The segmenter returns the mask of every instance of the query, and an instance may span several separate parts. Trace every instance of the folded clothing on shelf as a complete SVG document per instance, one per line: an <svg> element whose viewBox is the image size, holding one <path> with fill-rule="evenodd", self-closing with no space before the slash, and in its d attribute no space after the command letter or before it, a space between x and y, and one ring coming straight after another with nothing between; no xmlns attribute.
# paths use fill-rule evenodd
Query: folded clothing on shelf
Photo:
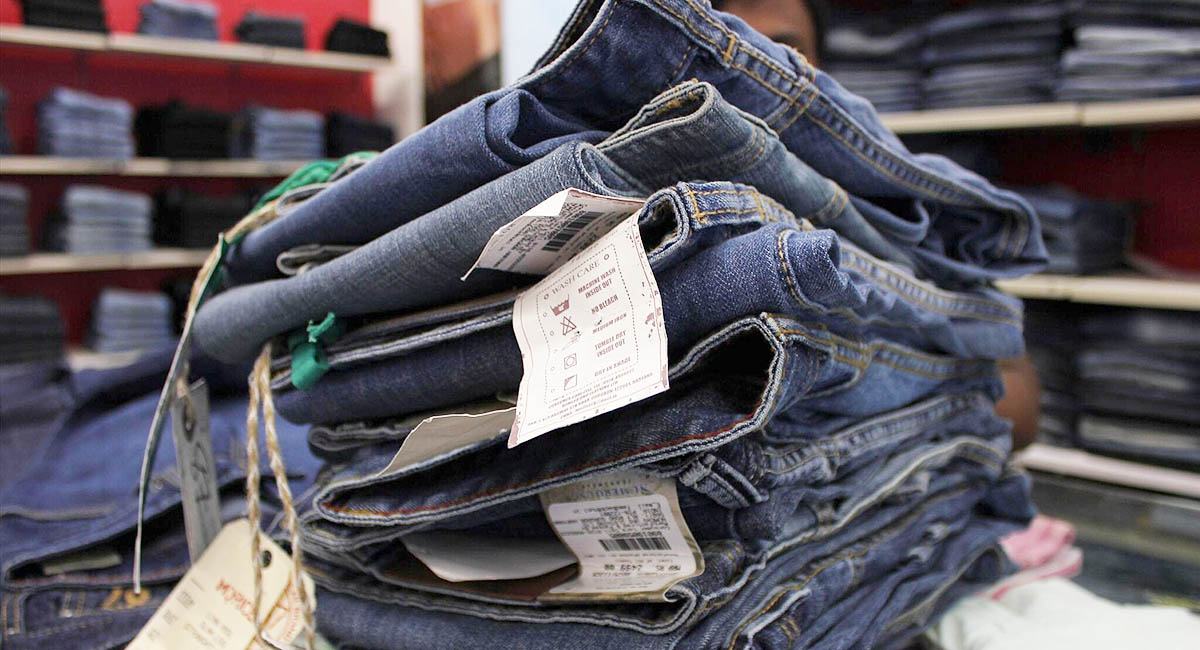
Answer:
<svg viewBox="0 0 1200 650"><path fill-rule="evenodd" d="M216 243L218 234L227 230L251 209L252 203L248 195L240 194L225 196L215 196L193 192L174 186L161 192L157 195L154 219L154 240L157 245L198 249L211 247Z"/></svg>
<svg viewBox="0 0 1200 650"><path fill-rule="evenodd" d="M1070 274L1089 274L1113 269L1121 266L1132 243L1136 206L1128 202L1108 201L1087 197L1062 186L1013 188L1033 205L1041 221L1043 236L1049 256L1048 272Z"/></svg>
<svg viewBox="0 0 1200 650"><path fill-rule="evenodd" d="M321 114L307 110L282 110L256 106L251 106L241 111L233 120L230 139L230 152L234 158L249 158L261 160L309 160L322 157L324 153L324 118Z"/></svg>
<svg viewBox="0 0 1200 650"><path fill-rule="evenodd" d="M44 155L78 157L95 157L125 159L133 157L135 150L132 132L134 112L132 105L123 99L103 97L62 87L57 87L39 103L37 111L38 129L38 151Z"/></svg>
<svg viewBox="0 0 1200 650"><path fill-rule="evenodd" d="M327 118L325 124L325 156L339 157L362 151L382 151L395 143L394 131L390 125L341 112L333 112Z"/></svg>
<svg viewBox="0 0 1200 650"><path fill-rule="evenodd" d="M215 159L228 158L232 115L208 109L190 106L177 101L173 101L163 106L155 107L144 107L138 110L135 123L139 153L144 156L153 156L186 159Z"/></svg>
<svg viewBox="0 0 1200 650"><path fill-rule="evenodd" d="M28 192L23 186L10 183L0 183L0 256L16 256L28 254L30 247L30 234L28 220L29 197Z"/></svg>
<svg viewBox="0 0 1200 650"><path fill-rule="evenodd" d="M59 359L63 356L65 329L58 305L40 296L16 296L0 294L0 362L5 364Z"/></svg>
<svg viewBox="0 0 1200 650"><path fill-rule="evenodd" d="M150 0L139 7L140 17L138 33L156 36L210 40L218 40L217 18L220 11L216 5L198 0Z"/></svg>
<svg viewBox="0 0 1200 650"><path fill-rule="evenodd" d="M26 25L106 33L108 32L105 10L100 0L20 0L23 21Z"/></svg>
<svg viewBox="0 0 1200 650"><path fill-rule="evenodd" d="M343 18L338 20L327 34L325 41L325 49L329 51L337 51L386 57L390 56L387 32L373 28L369 25Z"/></svg>
<svg viewBox="0 0 1200 650"><path fill-rule="evenodd" d="M42 230L42 247L47 250L75 253L134 252L151 248L153 204L149 196L141 193L91 185L71 185L63 194L58 212L50 216Z"/></svg>
<svg viewBox="0 0 1200 650"><path fill-rule="evenodd" d="M122 352L170 346L175 340L172 302L166 294L159 292L142 292L108 287L101 291L94 304L89 335L90 348L99 353Z"/></svg>
<svg viewBox="0 0 1200 650"><path fill-rule="evenodd" d="M305 49L305 21L299 17L266 14L251 10L247 12L235 28L235 33L241 42L300 49Z"/></svg>
<svg viewBox="0 0 1200 650"><path fill-rule="evenodd" d="M7 110L9 98L9 92L2 86L0 86L0 155L9 155L15 153L15 146L12 140L7 124Z"/></svg>

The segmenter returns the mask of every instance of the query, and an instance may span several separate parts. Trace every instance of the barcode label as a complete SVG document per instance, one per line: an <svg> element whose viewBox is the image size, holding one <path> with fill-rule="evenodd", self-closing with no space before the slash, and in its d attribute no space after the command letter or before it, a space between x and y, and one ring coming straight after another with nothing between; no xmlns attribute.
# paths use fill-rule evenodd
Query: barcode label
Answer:
<svg viewBox="0 0 1200 650"><path fill-rule="evenodd" d="M598 540L606 551L666 551L671 549L670 545L666 539L658 534L653 536L620 538L602 538Z"/></svg>
<svg viewBox="0 0 1200 650"><path fill-rule="evenodd" d="M605 214L604 212L584 212L564 225L542 248L543 251L555 252L560 250L566 244L585 227L597 218Z"/></svg>

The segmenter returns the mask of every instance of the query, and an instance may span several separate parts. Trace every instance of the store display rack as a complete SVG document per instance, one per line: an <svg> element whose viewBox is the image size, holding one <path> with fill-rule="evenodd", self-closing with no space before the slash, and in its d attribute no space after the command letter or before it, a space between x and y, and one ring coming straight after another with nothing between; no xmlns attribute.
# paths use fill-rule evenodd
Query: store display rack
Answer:
<svg viewBox="0 0 1200 650"><path fill-rule="evenodd" d="M286 176L302 166L307 161L208 160L176 160L161 158L135 158L127 160L80 158L26 155L0 156L0 175L106 175L156 177L250 177L272 178Z"/></svg>
<svg viewBox="0 0 1200 650"><path fill-rule="evenodd" d="M1147 490L1196 499L1200 499L1200 473L1150 465L1093 454L1082 450L1057 447L1035 442L1015 456L1017 464L1027 469Z"/></svg>
<svg viewBox="0 0 1200 650"><path fill-rule="evenodd" d="M998 287L1013 295L1027 299L1059 300L1082 303L1200 311L1200 282L1160 279L1131 275L1071 276L1047 274L997 282Z"/></svg>
<svg viewBox="0 0 1200 650"><path fill-rule="evenodd" d="M63 253L36 253L24 256L0 258L0 276L70 273L96 271L189 268L199 267L211 251L175 248L161 248L135 253L79 254Z"/></svg>
<svg viewBox="0 0 1200 650"><path fill-rule="evenodd" d="M932 110L882 114L881 118L884 124L898 134L938 133L1068 127L1093 128L1127 126L1152 126L1200 122L1200 97L1182 97L1140 101L1081 103L1056 103Z"/></svg>
<svg viewBox="0 0 1200 650"><path fill-rule="evenodd" d="M353 72L369 72L389 66L392 62L387 57L276 47L250 44L160 37L137 34L100 34L75 30L9 25L2 25L0 29L0 44L7 44L72 50L84 52L97 51L258 64Z"/></svg>

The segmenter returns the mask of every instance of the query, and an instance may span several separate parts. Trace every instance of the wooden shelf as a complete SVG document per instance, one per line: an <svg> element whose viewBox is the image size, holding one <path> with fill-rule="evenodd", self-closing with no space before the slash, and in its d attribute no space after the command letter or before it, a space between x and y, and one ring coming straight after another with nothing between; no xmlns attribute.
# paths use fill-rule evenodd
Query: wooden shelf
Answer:
<svg viewBox="0 0 1200 650"><path fill-rule="evenodd" d="M207 160L176 160L160 158L134 158L127 160L16 155L18 156L0 156L0 175L109 175L155 177L241 177L274 178L287 176L308 161Z"/></svg>
<svg viewBox="0 0 1200 650"><path fill-rule="evenodd" d="M996 282L999 288L1021 298L1060 300L1083 303L1200 311L1200 283L1180 280L1165 280L1131 275L1127 276L1087 276L1034 275L1023 278Z"/></svg>
<svg viewBox="0 0 1200 650"><path fill-rule="evenodd" d="M157 56L285 66L353 72L368 72L391 66L391 60L386 57L308 50L219 41L171 38L124 33L106 35L74 30L8 25L0 25L0 43L85 51L104 51Z"/></svg>
<svg viewBox="0 0 1200 650"><path fill-rule="evenodd" d="M1015 458L1018 464L1028 469L1092 480L1103 483L1120 485L1196 499L1200 499L1200 473L1171 469L1092 454L1081 450L1056 447L1036 442L1017 454Z"/></svg>
<svg viewBox="0 0 1200 650"><path fill-rule="evenodd" d="M1062 127L1096 127L1174 124L1200 121L1200 97L1183 97L1141 101L1084 103L1055 103L935 110L882 114L882 122L896 133L903 134L1028 129Z"/></svg>
<svg viewBox="0 0 1200 650"><path fill-rule="evenodd" d="M209 254L209 250L161 248L143 252L102 254L36 253L21 257L10 257L0 258L0 276L69 273L95 271L182 268L199 267Z"/></svg>

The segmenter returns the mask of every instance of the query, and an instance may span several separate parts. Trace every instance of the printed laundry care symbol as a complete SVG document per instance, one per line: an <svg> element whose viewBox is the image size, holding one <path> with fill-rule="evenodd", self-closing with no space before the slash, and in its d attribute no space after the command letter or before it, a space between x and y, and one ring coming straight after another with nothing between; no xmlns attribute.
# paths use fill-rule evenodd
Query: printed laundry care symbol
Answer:
<svg viewBox="0 0 1200 650"><path fill-rule="evenodd" d="M630 216L528 290L519 294L514 304L513 327L522 355L524 371L518 394L517 415L508 441L511 447L555 429L594 417L667 390L667 342L660 294L641 241L637 214Z"/></svg>

